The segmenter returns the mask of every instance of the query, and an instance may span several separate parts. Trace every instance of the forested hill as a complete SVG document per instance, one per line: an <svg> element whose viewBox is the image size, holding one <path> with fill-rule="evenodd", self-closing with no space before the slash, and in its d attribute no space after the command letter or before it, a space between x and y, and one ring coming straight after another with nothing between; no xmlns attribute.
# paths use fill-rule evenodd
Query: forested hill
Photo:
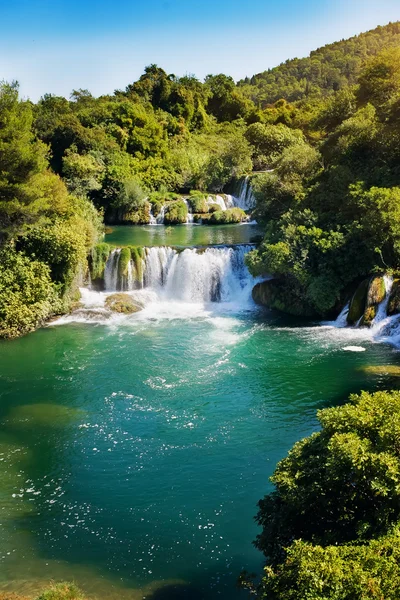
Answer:
<svg viewBox="0 0 400 600"><path fill-rule="evenodd" d="M305 58L288 60L277 67L268 70L241 81L238 84L242 92L257 104L263 107L282 98L292 102L311 95L328 93L332 91L337 91L349 85L355 84L363 66L368 58L375 55L385 48L400 46L400 21L379 27L351 38L330 44L311 52L309 57Z"/></svg>

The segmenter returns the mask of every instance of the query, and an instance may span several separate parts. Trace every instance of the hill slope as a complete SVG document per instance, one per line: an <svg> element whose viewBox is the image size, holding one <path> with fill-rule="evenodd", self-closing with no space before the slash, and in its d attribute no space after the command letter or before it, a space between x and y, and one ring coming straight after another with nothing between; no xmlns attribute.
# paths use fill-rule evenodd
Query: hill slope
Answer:
<svg viewBox="0 0 400 600"><path fill-rule="evenodd" d="M375 55L384 48L400 46L400 21L379 27L351 38L330 44L311 52L310 56L306 58L288 60L277 67L255 75L239 82L238 85L245 94L255 102L263 107L281 98L291 101L299 100L312 94L327 93L338 90L355 83L363 65L368 58Z"/></svg>

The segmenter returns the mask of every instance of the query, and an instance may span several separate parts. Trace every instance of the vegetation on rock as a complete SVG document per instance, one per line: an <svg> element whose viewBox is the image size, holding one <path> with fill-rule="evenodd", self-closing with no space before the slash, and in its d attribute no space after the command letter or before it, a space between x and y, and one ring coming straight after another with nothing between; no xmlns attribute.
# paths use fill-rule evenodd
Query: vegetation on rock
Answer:
<svg viewBox="0 0 400 600"><path fill-rule="evenodd" d="M123 293L115 293L107 296L105 303L107 308L114 312L122 313L127 314L131 314L139 311L143 308L135 302L132 297L127 294Z"/></svg>
<svg viewBox="0 0 400 600"><path fill-rule="evenodd" d="M181 224L186 223L187 219L188 212L188 208L183 200L178 200L168 205L165 213L164 222L169 225L176 224Z"/></svg>

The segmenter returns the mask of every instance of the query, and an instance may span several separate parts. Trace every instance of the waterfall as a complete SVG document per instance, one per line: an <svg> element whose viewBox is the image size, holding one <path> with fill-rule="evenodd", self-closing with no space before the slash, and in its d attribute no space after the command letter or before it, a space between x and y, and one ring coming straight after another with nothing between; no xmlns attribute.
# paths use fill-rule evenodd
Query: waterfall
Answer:
<svg viewBox="0 0 400 600"><path fill-rule="evenodd" d="M234 197L234 202L236 206L246 211L254 209L256 204L256 200L252 189L249 175L243 179L241 184L238 197Z"/></svg>
<svg viewBox="0 0 400 600"><path fill-rule="evenodd" d="M169 301L179 301L189 303L216 302L237 302L241 304L245 304L250 301L254 281L245 264L245 255L252 249L252 245L238 245L228 247L190 248L180 251L170 247L153 247L144 249L143 270L143 287L157 293L160 298ZM127 277L123 281L119 281L118 274L118 263L120 255L120 250L114 250L109 256L105 270L105 287L106 293L123 289L130 291L140 287L134 278L135 270L132 260L129 265Z"/></svg>
<svg viewBox="0 0 400 600"><path fill-rule="evenodd" d="M189 199L184 198L183 200L187 208L187 218L186 223L188 224L192 224L193 222L193 215L191 211L191 206L188 200Z"/></svg>
<svg viewBox="0 0 400 600"><path fill-rule="evenodd" d="M383 319L387 318L387 309L390 297L390 295L393 283L393 277L385 275L383 279L384 279L385 289L385 297L378 307L376 315L373 322L373 326L379 324Z"/></svg>
<svg viewBox="0 0 400 600"><path fill-rule="evenodd" d="M169 247L152 247L145 249L144 270L144 287L156 289L163 285L165 282L169 266L176 251Z"/></svg>
<svg viewBox="0 0 400 600"><path fill-rule="evenodd" d="M120 249L116 249L111 252L106 263L104 274L104 284L106 290L116 290L118 282L118 264L120 256Z"/></svg>
<svg viewBox="0 0 400 600"><path fill-rule="evenodd" d="M215 204L219 206L220 210L226 210L226 207L224 199L222 196L218 195L214 197L214 196L209 195L207 198L207 202L208 206Z"/></svg>
<svg viewBox="0 0 400 600"><path fill-rule="evenodd" d="M159 224L164 224L164 222L165 212L166 208L164 204L161 208L159 213L156 218L156 224L161 225Z"/></svg>
<svg viewBox="0 0 400 600"><path fill-rule="evenodd" d="M153 212L152 205L150 205L150 211L149 213L150 223L148 224L152 225L156 225L157 223L156 217L154 217Z"/></svg>

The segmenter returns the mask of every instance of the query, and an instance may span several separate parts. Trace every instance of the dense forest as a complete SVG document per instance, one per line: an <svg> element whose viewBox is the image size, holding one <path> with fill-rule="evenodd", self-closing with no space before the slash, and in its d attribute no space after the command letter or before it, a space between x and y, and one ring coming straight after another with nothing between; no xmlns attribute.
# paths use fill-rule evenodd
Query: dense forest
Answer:
<svg viewBox="0 0 400 600"><path fill-rule="evenodd" d="M351 38L327 45L314 51L306 58L289 60L277 67L245 79L239 82L242 91L259 106L264 107L282 98L291 102L312 96L331 93L355 84L367 60L385 48L400 46L400 26L398 22L373 30Z"/></svg>

